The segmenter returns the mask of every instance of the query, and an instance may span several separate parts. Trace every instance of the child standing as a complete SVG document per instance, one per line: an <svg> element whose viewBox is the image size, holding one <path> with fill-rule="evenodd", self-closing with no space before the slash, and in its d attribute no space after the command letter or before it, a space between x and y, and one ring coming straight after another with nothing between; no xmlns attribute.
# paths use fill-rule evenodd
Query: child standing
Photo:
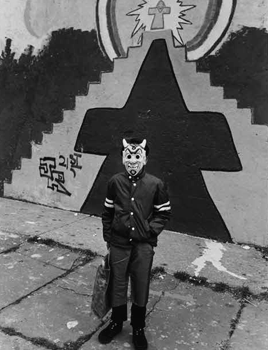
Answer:
<svg viewBox="0 0 268 350"><path fill-rule="evenodd" d="M160 179L145 172L145 167L148 158L149 148L145 140L133 138L128 140L123 139L122 160L126 171L115 175L109 180L102 218L103 228L103 238L107 243L107 247L110 251L110 262L112 271L111 290L112 313L109 325L100 332L98 339L103 344L109 343L122 330L123 322L127 320L127 293L129 276L131 283L131 296L132 300L131 313L131 324L133 328L133 343L136 350L147 350L148 344L144 333L146 310L146 306L148 301L150 276L155 248L157 244L157 237L164 228L169 219L171 211L170 203L166 187Z"/></svg>

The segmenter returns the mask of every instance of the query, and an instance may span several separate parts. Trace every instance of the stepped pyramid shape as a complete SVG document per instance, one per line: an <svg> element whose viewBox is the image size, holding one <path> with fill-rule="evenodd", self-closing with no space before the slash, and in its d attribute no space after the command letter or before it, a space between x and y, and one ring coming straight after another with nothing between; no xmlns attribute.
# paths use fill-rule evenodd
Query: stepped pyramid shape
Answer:
<svg viewBox="0 0 268 350"><path fill-rule="evenodd" d="M267 131L266 127L251 124L251 111L247 109L237 109L237 100L223 100L223 88L210 86L209 73L196 73L196 62L186 62L184 48L175 48L170 31L144 33L141 47L129 48L127 58L114 59L114 71L110 73L103 73L100 84L90 84L87 96L77 97L75 109L71 111L64 111L63 123L53 125L53 134L44 134L42 145L32 144L32 159L22 159L21 168L13 171L13 179L11 184L5 184L4 191L5 196L22 199L47 205L76 211L80 211L95 181L107 155L85 154L81 148L79 153L74 150L77 139L86 111L98 108L123 108L129 96L139 72L140 68L153 41L160 38L165 39L173 69L185 103L189 111L194 112L206 111L222 113L225 117L230 129L236 150L242 165L242 170L234 172L202 170L205 185L224 222L228 229L233 240L241 242L248 242L263 245L267 244L267 239L265 235L267 228L267 172L268 168ZM254 236L254 232L263 232L263 235ZM50 178L51 170L54 171L54 179ZM100 138L102 134L100 129Z"/></svg>

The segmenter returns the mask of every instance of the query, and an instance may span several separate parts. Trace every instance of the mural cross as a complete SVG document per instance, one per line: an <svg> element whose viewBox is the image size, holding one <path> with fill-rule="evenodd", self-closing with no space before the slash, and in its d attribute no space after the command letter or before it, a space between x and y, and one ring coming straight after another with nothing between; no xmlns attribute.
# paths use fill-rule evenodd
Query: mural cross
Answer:
<svg viewBox="0 0 268 350"><path fill-rule="evenodd" d="M151 29L151 30L160 29L164 29L164 15L166 14L170 14L171 12L171 8L166 6L164 2L165 1L160 0L157 4L156 7L149 8L148 10L148 14L150 15L154 15L154 18L152 22Z"/></svg>

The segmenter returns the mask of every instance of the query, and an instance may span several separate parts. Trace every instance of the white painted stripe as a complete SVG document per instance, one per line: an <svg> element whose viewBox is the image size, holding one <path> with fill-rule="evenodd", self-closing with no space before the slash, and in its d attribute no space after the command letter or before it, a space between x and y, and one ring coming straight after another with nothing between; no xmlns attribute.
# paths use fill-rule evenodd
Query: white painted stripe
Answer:
<svg viewBox="0 0 268 350"><path fill-rule="evenodd" d="M109 204L105 202L104 205L109 208L114 208L114 205L110 204Z"/></svg>
<svg viewBox="0 0 268 350"><path fill-rule="evenodd" d="M170 201L167 202L160 205L154 205L155 208L158 209L164 206L170 205Z"/></svg>
<svg viewBox="0 0 268 350"><path fill-rule="evenodd" d="M108 203L109 203L113 204L114 202L114 201L107 198L104 200Z"/></svg>
<svg viewBox="0 0 268 350"><path fill-rule="evenodd" d="M164 207L159 209L158 211L167 211L171 210L171 208L169 205L168 207Z"/></svg>

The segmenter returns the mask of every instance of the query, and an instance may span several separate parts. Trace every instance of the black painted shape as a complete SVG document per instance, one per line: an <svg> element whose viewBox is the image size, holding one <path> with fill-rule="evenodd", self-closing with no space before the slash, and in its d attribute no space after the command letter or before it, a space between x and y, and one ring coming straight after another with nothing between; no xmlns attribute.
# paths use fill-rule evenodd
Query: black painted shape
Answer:
<svg viewBox="0 0 268 350"><path fill-rule="evenodd" d="M253 112L253 124L268 125L268 117L267 113L268 107L268 34L265 29L261 29L244 27L237 32L231 34L228 41L224 43L219 51L214 55L200 59L197 63L197 70L203 72L210 72L211 84L215 86L223 86L225 98L233 98L237 99L239 108L251 108Z"/></svg>
<svg viewBox="0 0 268 350"><path fill-rule="evenodd" d="M100 82L101 71L112 71L112 63L104 57L99 47L96 32L81 31L70 28L52 32L49 42L37 56L32 55L33 48L29 47L18 59L14 59L14 53L11 49L11 40L8 38L6 47L0 58L0 121L1 125L0 132L0 181L11 181L11 170L19 167L21 158L31 158L31 141L42 144L43 132L49 133L53 132L53 123L62 123L63 115L63 109L69 110L75 108L75 96L88 93L88 82Z"/></svg>
<svg viewBox="0 0 268 350"><path fill-rule="evenodd" d="M86 153L107 155L97 178L81 210L85 213L100 215L102 211L108 179L115 173L123 170L120 153L122 137L135 135L147 138L150 148L150 153L147 171L167 181L172 204L173 215L168 229L224 241L231 241L229 233L206 188L200 169L227 171L241 171L241 166L226 119L222 114L205 112L188 112L173 72L166 45L165 40L155 40L152 45L143 63L136 81L126 104L122 109L112 109L104 108L88 110L85 116L76 144L75 150Z"/></svg>

